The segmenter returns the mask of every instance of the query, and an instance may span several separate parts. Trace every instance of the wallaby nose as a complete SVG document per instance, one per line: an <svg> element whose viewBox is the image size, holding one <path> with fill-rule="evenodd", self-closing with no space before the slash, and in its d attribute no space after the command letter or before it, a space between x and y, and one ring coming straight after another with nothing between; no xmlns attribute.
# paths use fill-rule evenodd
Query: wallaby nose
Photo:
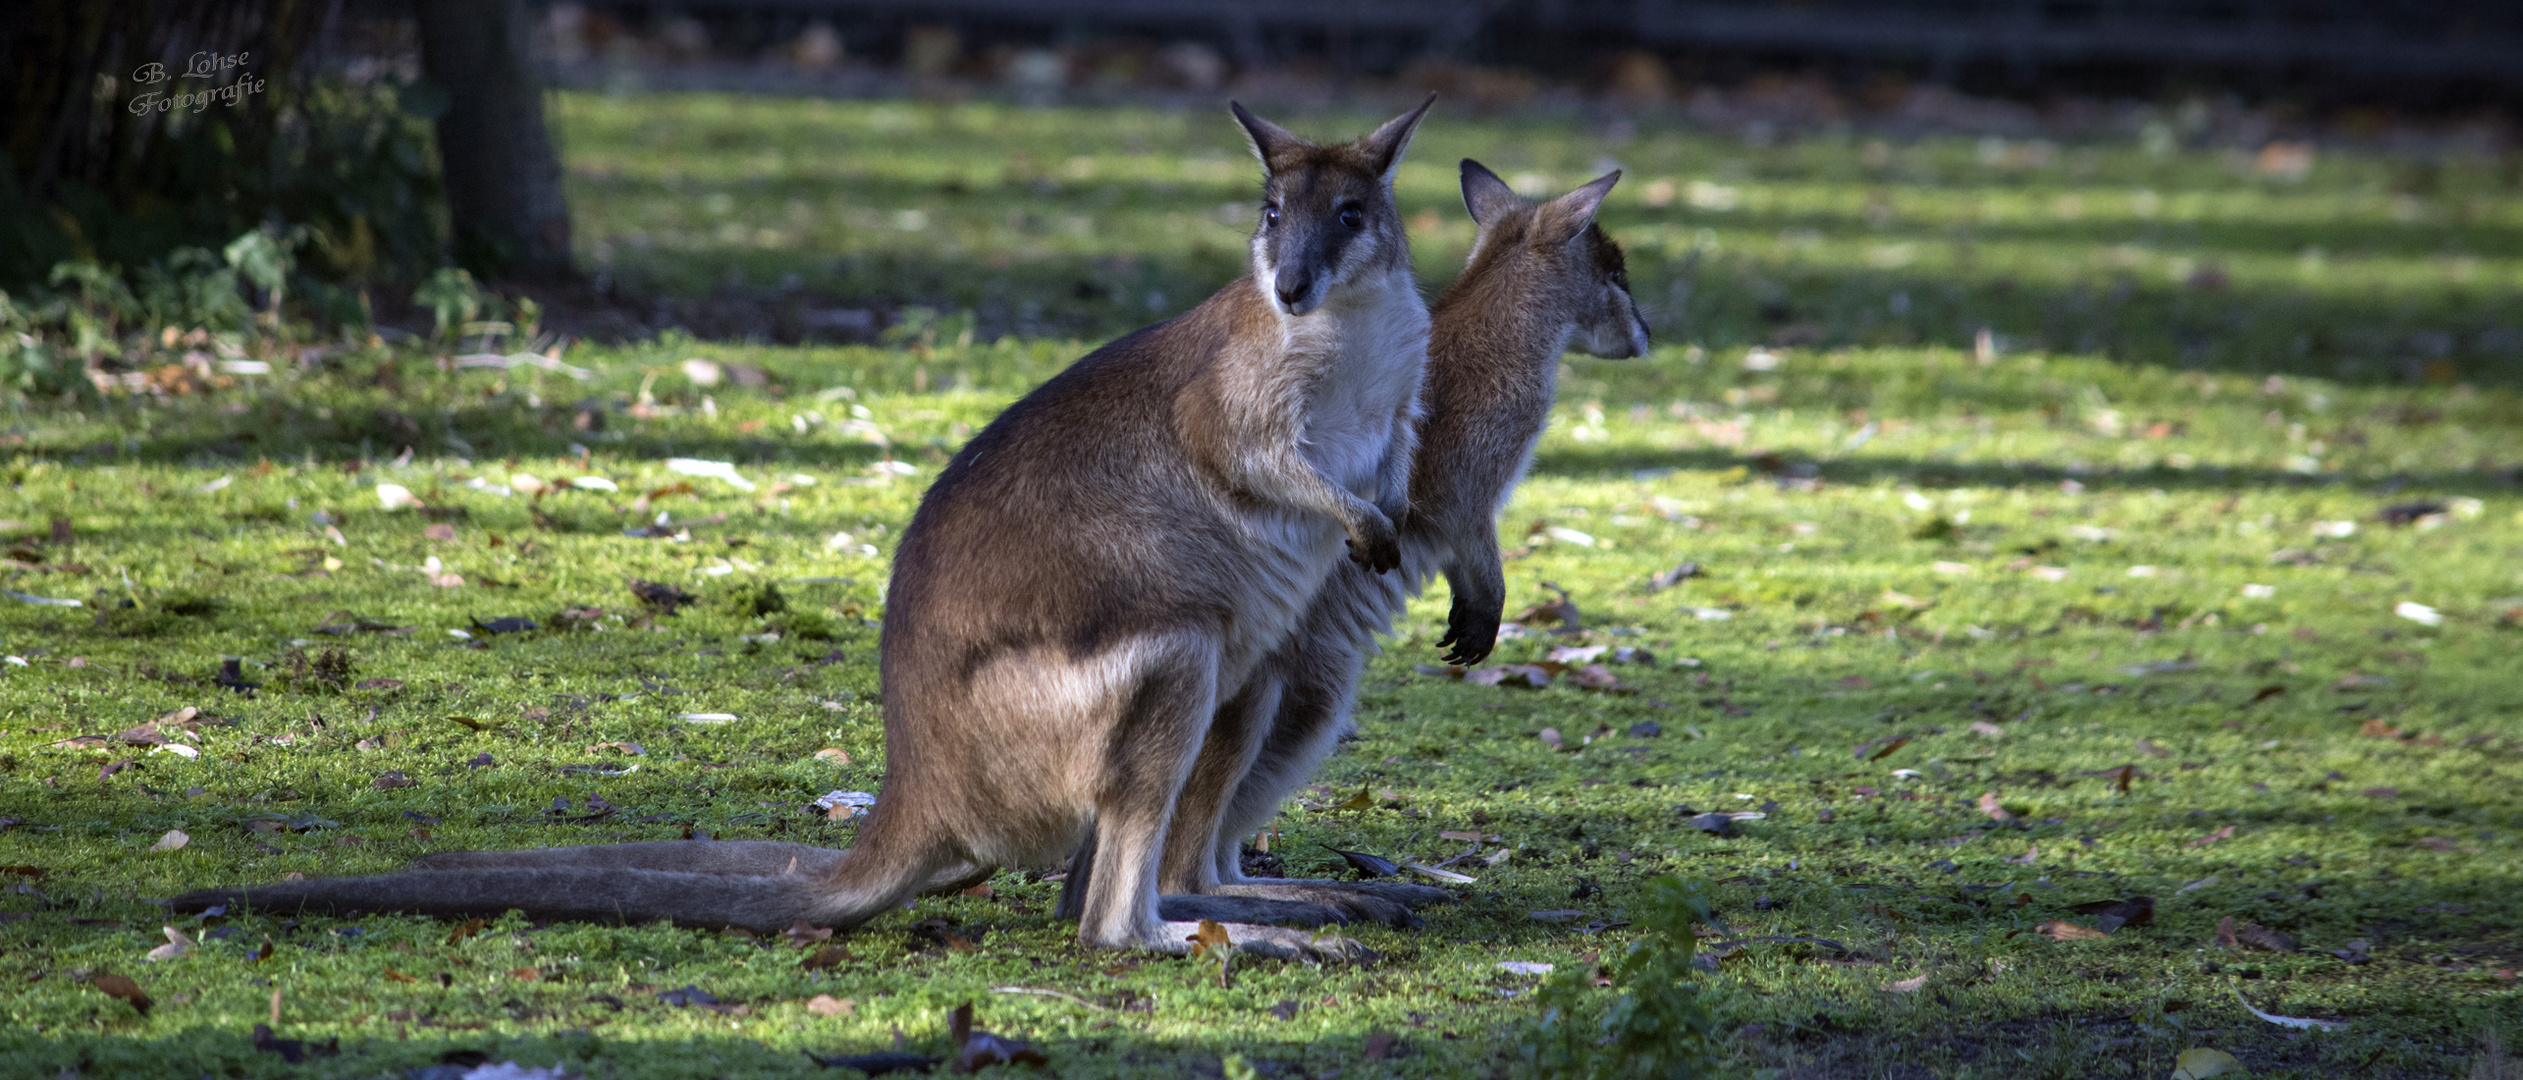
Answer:
<svg viewBox="0 0 2523 1080"><path fill-rule="evenodd" d="M1275 293L1282 307L1291 313L1301 315L1311 310L1310 298L1313 291L1313 278L1311 274L1283 272L1274 276Z"/></svg>

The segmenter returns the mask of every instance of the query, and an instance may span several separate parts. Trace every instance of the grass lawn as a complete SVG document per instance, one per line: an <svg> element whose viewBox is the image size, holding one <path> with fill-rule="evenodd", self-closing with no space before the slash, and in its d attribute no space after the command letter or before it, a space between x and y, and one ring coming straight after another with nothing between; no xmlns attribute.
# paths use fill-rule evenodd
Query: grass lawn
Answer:
<svg viewBox="0 0 2523 1080"><path fill-rule="evenodd" d="M560 109L587 261L676 292L777 282L952 311L880 348L662 341L570 351L594 376L442 369L417 348L361 349L199 397L21 406L4 421L9 590L0 610L0 1075L397 1077L460 1050L619 1078L820 1074L807 1055L942 1049L954 1007L1047 1053L1058 1076L1512 1076L1540 977L1498 967L1530 960L1579 979L1629 945L1641 882L1667 872L1704 885L1724 926L1701 942L1729 1071L1776 1077L2165 1077L2188 1047L2226 1049L2263 1076L2454 1077L2488 1032L2523 1026L2523 682L2503 666L2523 643L2522 195L2505 166L2326 153L2300 183L2261 178L2214 153L1833 138L1754 148L1652 125L1434 115L1400 181L1430 281L1449 278L1471 235L1451 188L1460 155L1561 190L1613 159L1632 169L1608 211L1664 344L1649 359L1569 362L1553 427L1506 518L1512 610L1568 594L1584 630L1532 621L1491 663L1531 665L1599 645L1653 654L1603 669L1627 692L1471 684L1432 670L1445 593L1417 605L1361 688L1362 735L1325 766L1317 807L1367 791L1372 810L1288 809L1271 844L1292 874L1337 873L1336 847L1449 866L1479 879L1417 931L1353 930L1383 958L1371 966L1215 965L1080 950L1049 912L1058 884L1008 872L984 896L926 900L822 948L674 928L232 916L171 923L146 900L194 886L385 870L425 851L710 836L849 843L810 800L880 786L875 619L894 537L954 446L1098 337L1182 308L1238 271L1253 169L1223 115L991 107L573 95ZM701 602L667 617L632 597L632 578L682 586ZM2093 905L2142 896L2153 916L2095 938ZM733 462L746 485L670 471L670 457ZM156 1001L146 1016L98 989L131 977ZM2311 1033L2253 1017L2260 1011L2347 1024ZM745 366L697 386L681 360ZM198 944L152 963L165 924ZM1695 816L1757 812L1716 836Z"/></svg>

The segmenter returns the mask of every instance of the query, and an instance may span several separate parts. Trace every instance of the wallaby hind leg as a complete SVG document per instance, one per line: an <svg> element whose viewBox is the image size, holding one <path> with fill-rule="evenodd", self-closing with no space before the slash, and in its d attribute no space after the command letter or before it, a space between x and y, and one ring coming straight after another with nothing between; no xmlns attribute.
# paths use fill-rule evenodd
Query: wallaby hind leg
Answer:
<svg viewBox="0 0 2523 1080"><path fill-rule="evenodd" d="M1190 952L1198 921L1167 921L1160 912L1157 884L1170 817L1217 706L1217 655L1211 642L1196 639L1149 642L1132 687L1117 705L1120 712L1106 728L1110 742L1095 794L1093 846L1078 902L1080 942L1107 947L1133 947L1178 954ZM1225 924L1231 941L1242 951L1273 957L1308 960L1356 955L1356 943L1337 938L1322 940L1292 929L1237 922Z"/></svg>
<svg viewBox="0 0 2523 1080"><path fill-rule="evenodd" d="M1364 660L1363 648L1324 647L1325 634L1303 650L1289 649L1267 662L1282 678L1279 706L1260 747L1214 831L1210 857L1215 894L1332 906L1352 918L1412 928L1421 922L1410 908L1454 899L1446 890L1402 882L1344 882L1319 879L1263 879L1246 877L1241 868L1242 838L1264 827L1352 727L1353 689Z"/></svg>

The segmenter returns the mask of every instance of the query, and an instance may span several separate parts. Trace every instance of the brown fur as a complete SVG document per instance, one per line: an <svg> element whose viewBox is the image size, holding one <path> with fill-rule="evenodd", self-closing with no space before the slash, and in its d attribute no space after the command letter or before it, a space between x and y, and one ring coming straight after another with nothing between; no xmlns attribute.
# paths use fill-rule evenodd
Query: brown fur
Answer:
<svg viewBox="0 0 2523 1080"><path fill-rule="evenodd" d="M1269 171L1264 196L1279 213L1255 232L1254 270L1188 313L1107 344L1025 396L962 448L924 497L896 553L880 655L887 742L887 784L850 850L823 857L791 845L639 845L435 858L417 873L189 893L180 908L244 899L262 906L487 914L517 907L537 916L781 928L799 922L847 928L895 906L922 888L996 866L1054 864L1091 839L1098 855L1079 906L1083 942L1188 952L1190 925L1159 918L1156 876L1176 802L1220 702L1284 638L1330 571L1354 560L1370 573L1399 564L1396 518L1404 512L1427 331L1389 181L1425 105L1356 142L1321 148L1235 109ZM1353 944L1241 923L1229 931L1246 950L1281 956L1341 955Z"/></svg>
<svg viewBox="0 0 2523 1080"><path fill-rule="evenodd" d="M1413 471L1413 506L1402 527L1403 576L1375 576L1343 568L1316 598L1299 629L1221 711L1186 789L1161 879L1168 918L1196 918L1207 912L1214 896L1286 900L1335 909L1345 916L1408 924L1407 905L1446 899L1442 890L1408 884L1248 879L1240 872L1241 839L1266 823L1352 724L1353 691L1368 649L1426 580L1442 573L1453 595L1448 634L1452 663L1477 664L1493 647L1505 596L1495 523L1548 419L1561 354L1571 347L1614 359L1646 351L1648 332L1629 295L1621 250L1592 221L1617 172L1540 206L1528 204L1477 162L1463 162L1463 186L1480 231L1467 269L1433 309L1425 419ZM1185 829L1212 805L1211 831L1204 836Z"/></svg>

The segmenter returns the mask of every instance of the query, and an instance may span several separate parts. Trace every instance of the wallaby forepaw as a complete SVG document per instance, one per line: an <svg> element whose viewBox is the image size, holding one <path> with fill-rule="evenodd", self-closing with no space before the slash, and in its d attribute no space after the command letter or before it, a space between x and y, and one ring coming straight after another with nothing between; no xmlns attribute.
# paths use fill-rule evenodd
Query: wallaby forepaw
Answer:
<svg viewBox="0 0 2523 1080"><path fill-rule="evenodd" d="M1389 572L1401 566L1401 553L1397 537L1388 529L1378 531L1363 537L1353 536L1348 542L1349 554L1353 562L1378 574Z"/></svg>
<svg viewBox="0 0 2523 1080"><path fill-rule="evenodd" d="M1437 643L1439 647L1448 649L1444 656L1445 662L1454 666L1470 667L1478 664L1487 658L1494 649L1498 633L1498 623L1493 620L1464 620L1458 623L1450 623L1447 634Z"/></svg>

